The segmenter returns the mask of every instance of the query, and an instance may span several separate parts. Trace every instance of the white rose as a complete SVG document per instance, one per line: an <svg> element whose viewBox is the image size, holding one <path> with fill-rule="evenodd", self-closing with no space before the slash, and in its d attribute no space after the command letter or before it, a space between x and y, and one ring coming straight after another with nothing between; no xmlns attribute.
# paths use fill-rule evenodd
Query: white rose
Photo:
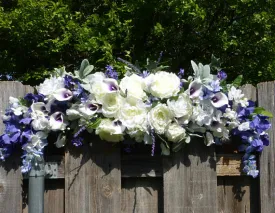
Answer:
<svg viewBox="0 0 275 213"><path fill-rule="evenodd" d="M187 94L180 94L177 100L168 100L167 103L168 106L170 111L172 112L173 116L177 118L181 118L182 122L182 123L186 124L188 123L190 116L191 118L193 108L192 103L190 99Z"/></svg>
<svg viewBox="0 0 275 213"><path fill-rule="evenodd" d="M101 139L110 142L119 142L124 140L123 133L125 127L119 124L117 124L109 119L102 119L101 122L97 128L95 132Z"/></svg>
<svg viewBox="0 0 275 213"><path fill-rule="evenodd" d="M143 78L135 74L130 75L132 76L125 76L121 81L119 86L123 92L123 93L127 93L127 96L131 96L136 98L142 100L146 99L146 93L144 92L145 86L145 82Z"/></svg>
<svg viewBox="0 0 275 213"><path fill-rule="evenodd" d="M64 88L64 78L60 77L52 77L50 78L45 80L43 83L36 87L38 92L39 93L44 95L47 96L54 94L58 89Z"/></svg>
<svg viewBox="0 0 275 213"><path fill-rule="evenodd" d="M186 136L186 132L184 128L179 125L175 123L173 123L169 125L165 133L166 136L169 141L174 142L179 142L185 138Z"/></svg>
<svg viewBox="0 0 275 213"><path fill-rule="evenodd" d="M149 122L151 126L156 132L158 134L164 134L167 126L170 122L171 123L173 117L172 114L169 109L165 104L158 104L158 105L151 109L148 115L149 117Z"/></svg>
<svg viewBox="0 0 275 213"><path fill-rule="evenodd" d="M102 100L102 112L104 116L109 118L114 117L116 117L121 107L122 104L123 106L124 99L117 93L108 93L106 94L105 94Z"/></svg>
<svg viewBox="0 0 275 213"><path fill-rule="evenodd" d="M121 107L120 112L119 110L118 118L122 123L125 126L129 129L130 128L146 129L147 125L147 109L146 105L142 102L140 101L134 102L126 101Z"/></svg>
<svg viewBox="0 0 275 213"><path fill-rule="evenodd" d="M156 97L163 99L164 98L168 98L177 95L177 94L180 90L180 80L174 73L170 73L162 71L160 71L153 75L148 76L149 82L147 81L149 85L148 89L150 93Z"/></svg>

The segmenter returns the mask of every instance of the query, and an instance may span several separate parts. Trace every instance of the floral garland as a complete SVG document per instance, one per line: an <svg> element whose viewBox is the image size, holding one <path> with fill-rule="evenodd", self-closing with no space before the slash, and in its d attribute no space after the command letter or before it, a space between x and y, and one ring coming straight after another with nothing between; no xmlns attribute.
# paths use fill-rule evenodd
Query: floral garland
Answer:
<svg viewBox="0 0 275 213"><path fill-rule="evenodd" d="M256 177L259 172L256 167L256 159L255 154L262 151L263 147L269 145L269 139L266 132L271 126L267 118L273 115L259 107L255 107L255 103L247 99L235 85L239 78L231 84L225 84L226 73L220 69L213 62L209 65L197 64L191 60L194 75L184 79L184 70L181 69L178 75L164 71L168 67L161 66L157 67L158 63L149 66L143 71L126 61L119 59L126 64L126 74L118 81L118 73L109 65L104 72L92 72L94 68L86 59L81 64L80 70L73 73L66 72L65 68L55 69L55 74L36 87L37 92L27 94L22 100L10 96L9 105L2 119L6 127L4 134L0 136L0 159L5 160L17 146L24 150L22 172L29 172L34 162L43 160L43 150L47 143L48 135L53 132L58 135L55 145L59 148L65 146L67 139L71 134L71 142L76 146L81 146L85 141L83 136L84 132L98 135L103 140L110 142L122 142L129 137L140 143L151 144L153 156L156 143L156 138L160 138L159 142L163 155L169 155L171 150L178 151L186 144L190 143L192 136L203 137L206 145L226 143L232 134L238 136L242 139L238 150L245 153L243 159L243 171L249 175ZM217 75L210 74L211 69L218 70Z"/></svg>

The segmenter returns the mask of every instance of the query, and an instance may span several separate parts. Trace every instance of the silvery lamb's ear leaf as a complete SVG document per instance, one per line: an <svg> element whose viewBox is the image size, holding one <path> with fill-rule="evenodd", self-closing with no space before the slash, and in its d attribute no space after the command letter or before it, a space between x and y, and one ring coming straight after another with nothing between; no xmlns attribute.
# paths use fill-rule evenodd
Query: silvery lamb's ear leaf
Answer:
<svg viewBox="0 0 275 213"><path fill-rule="evenodd" d="M89 65L89 61L86 59L84 59L81 63L80 69L79 72L79 76L81 79L85 77L84 75L84 71Z"/></svg>
<svg viewBox="0 0 275 213"><path fill-rule="evenodd" d="M203 68L201 75L202 80L203 79L210 78L210 66L208 65L204 65Z"/></svg>
<svg viewBox="0 0 275 213"><path fill-rule="evenodd" d="M89 65L84 69L83 73L83 77L85 77L91 73L93 71L94 67L93 65Z"/></svg>
<svg viewBox="0 0 275 213"><path fill-rule="evenodd" d="M191 64L194 71L194 76L197 77L198 77L198 73L199 69L196 63L192 60L191 59Z"/></svg>
<svg viewBox="0 0 275 213"><path fill-rule="evenodd" d="M75 77L78 78L79 78L79 71L74 71Z"/></svg>
<svg viewBox="0 0 275 213"><path fill-rule="evenodd" d="M164 143L161 143L160 145L162 152L161 154L164 155L170 155L170 149L168 148L167 147Z"/></svg>
<svg viewBox="0 0 275 213"><path fill-rule="evenodd" d="M66 71L65 72L65 67L60 67L62 68L57 68L53 69L55 70L55 75L61 77L63 77L65 75Z"/></svg>

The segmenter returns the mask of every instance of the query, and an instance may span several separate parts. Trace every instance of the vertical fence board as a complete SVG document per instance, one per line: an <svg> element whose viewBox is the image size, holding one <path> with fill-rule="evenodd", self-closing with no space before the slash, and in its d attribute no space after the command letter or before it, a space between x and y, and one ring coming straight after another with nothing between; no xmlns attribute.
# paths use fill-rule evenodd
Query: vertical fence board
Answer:
<svg viewBox="0 0 275 213"><path fill-rule="evenodd" d="M239 177L218 177L218 213L259 213L259 204L258 206L259 200L256 195L258 195L257 179L253 179L250 177L243 176Z"/></svg>
<svg viewBox="0 0 275 213"><path fill-rule="evenodd" d="M162 180L159 178L124 178L122 184L122 207L121 212L124 213L134 213L132 212L139 213L161 213L163 209L162 208L162 195L163 197L162 188Z"/></svg>
<svg viewBox="0 0 275 213"><path fill-rule="evenodd" d="M8 212L17 213L22 212L22 178L20 166L21 158L17 154L7 159L7 161L0 164L0 211L4 213ZM17 97L22 97L29 92L33 92L33 88L29 86L25 86L18 82L0 82L0 89L1 93L0 106L1 114L5 112L5 110L8 105L10 96ZM1 135L4 130L4 126L2 122L0 122L0 129Z"/></svg>
<svg viewBox="0 0 275 213"><path fill-rule="evenodd" d="M275 206L275 142L274 144L275 136L275 121L274 117L271 121L272 125L271 130L269 130L270 141L270 145L264 149L260 157L260 182L261 212L264 213L274 212ZM267 110L271 111L275 116L275 105L274 88L275 90L274 82L266 82L258 84L258 105L263 107Z"/></svg>
<svg viewBox="0 0 275 213"><path fill-rule="evenodd" d="M97 141L90 147L89 145L79 148L73 147L74 151L66 152L65 157L65 213L101 213L115 213L121 211L121 182L120 159L120 150L119 146L113 146L112 144L101 141Z"/></svg>
<svg viewBox="0 0 275 213"><path fill-rule="evenodd" d="M217 185L216 164L215 151L214 147L206 147L202 139L193 139L188 146L185 147L182 151L175 153L170 157L164 158L163 165L164 172L163 176L164 182L164 213L186 213L190 212L195 213L202 213L217 212Z"/></svg>

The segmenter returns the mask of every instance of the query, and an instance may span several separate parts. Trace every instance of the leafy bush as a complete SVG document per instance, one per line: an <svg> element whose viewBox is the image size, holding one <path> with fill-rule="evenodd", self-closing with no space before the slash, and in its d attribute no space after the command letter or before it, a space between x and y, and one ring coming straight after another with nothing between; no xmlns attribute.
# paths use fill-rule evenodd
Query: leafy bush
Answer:
<svg viewBox="0 0 275 213"><path fill-rule="evenodd" d="M0 9L0 57L1 71L2 75L11 74L16 79L34 84L50 73L53 68L64 65L70 69L75 69L74 65L79 63L85 57L98 68L104 68L109 62L122 72L122 66L115 58L120 57L128 60L146 62L146 58L157 59L159 53L163 51L162 63L171 65L171 69L176 71L180 68L185 68L187 72L191 70L190 59L210 63L211 54L220 57L226 72L233 78L240 74L244 74L244 82L254 83L267 80L275 79L275 45L274 38L275 2L263 0L234 0L228 1L206 0L169 0L165 1L153 0L148 1L142 0L65 0L61 1L42 0L38 1L34 0L3 0Z"/></svg>

